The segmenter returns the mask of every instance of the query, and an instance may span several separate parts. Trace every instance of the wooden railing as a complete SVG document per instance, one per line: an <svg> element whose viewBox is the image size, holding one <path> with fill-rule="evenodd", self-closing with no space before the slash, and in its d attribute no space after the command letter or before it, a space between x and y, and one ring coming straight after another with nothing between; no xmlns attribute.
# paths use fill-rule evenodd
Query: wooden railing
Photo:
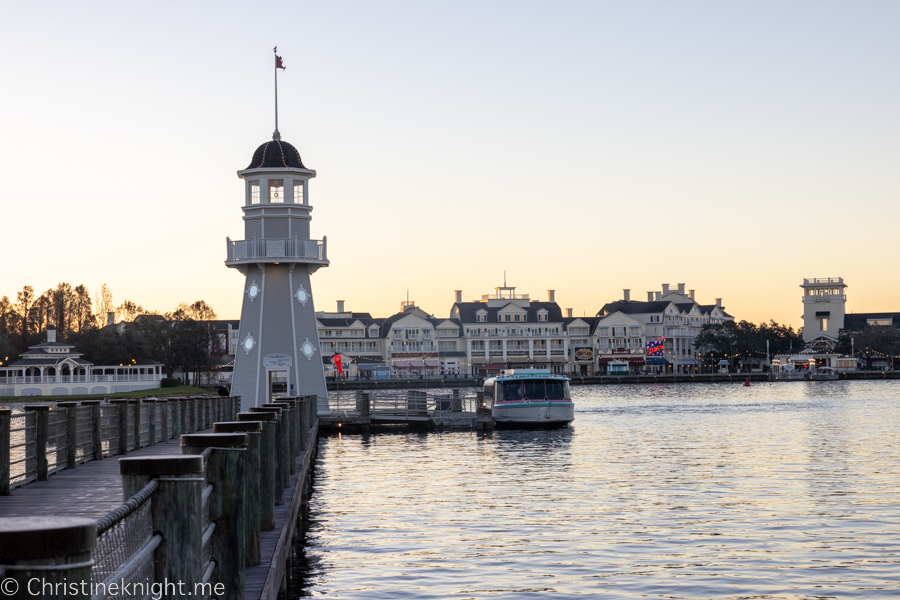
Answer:
<svg viewBox="0 0 900 600"><path fill-rule="evenodd" d="M240 397L195 396L158 399L114 399L104 403L98 400L49 404L24 404L21 411L0 408L0 496L9 494L10 490L33 481L45 481L49 475L63 469L74 469L79 464L113 455L119 455L188 433L210 428L214 421L229 419L239 410Z"/></svg>
<svg viewBox="0 0 900 600"><path fill-rule="evenodd" d="M244 598L245 568L262 562L261 532L275 529L275 505L284 502L284 492L301 455L307 469L316 430L316 396L285 398L245 413L236 413L240 398L206 397L171 401L164 421L149 412L142 420L141 403L116 404L117 432L116 443L158 439L157 431L171 433L212 428L212 433L180 433L182 456L123 457L118 461L126 503L97 521L64 517L0 518L0 573L24 591L35 572L49 573L48 578L91 591L78 598L118 596L123 584L130 584L137 597L172 598ZM284 557L289 548L276 548L270 571L284 577ZM271 584L268 577L263 597L276 597L279 581ZM189 588L166 588L181 582ZM67 540L63 545L51 543L57 539ZM51 414L46 408L33 414Z"/></svg>

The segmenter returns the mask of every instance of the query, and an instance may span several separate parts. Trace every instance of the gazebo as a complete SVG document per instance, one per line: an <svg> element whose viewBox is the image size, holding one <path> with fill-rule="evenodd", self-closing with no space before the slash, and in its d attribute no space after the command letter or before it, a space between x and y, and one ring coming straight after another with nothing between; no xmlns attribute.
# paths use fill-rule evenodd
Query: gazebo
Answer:
<svg viewBox="0 0 900 600"><path fill-rule="evenodd" d="M0 369L0 396L23 396L107 394L157 388L163 376L161 364L154 361L140 364L97 366L83 358L74 345L56 341L56 328L51 324L46 331L47 341L30 347L17 361Z"/></svg>

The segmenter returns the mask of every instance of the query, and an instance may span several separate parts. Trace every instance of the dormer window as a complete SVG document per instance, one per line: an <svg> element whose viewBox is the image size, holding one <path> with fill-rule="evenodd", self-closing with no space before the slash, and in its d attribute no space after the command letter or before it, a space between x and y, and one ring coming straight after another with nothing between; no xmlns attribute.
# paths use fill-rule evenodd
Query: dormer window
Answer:
<svg viewBox="0 0 900 600"><path fill-rule="evenodd" d="M486 313L481 312L476 315L476 321L479 322L486 322Z"/></svg>
<svg viewBox="0 0 900 600"><path fill-rule="evenodd" d="M284 180L280 179L269 180L269 203L284 203Z"/></svg>
<svg viewBox="0 0 900 600"><path fill-rule="evenodd" d="M250 204L254 205L260 203L260 187L258 181L251 181L250 184Z"/></svg>
<svg viewBox="0 0 900 600"><path fill-rule="evenodd" d="M547 322L548 320L548 313L543 311L542 311L538 313L538 321L541 322Z"/></svg>

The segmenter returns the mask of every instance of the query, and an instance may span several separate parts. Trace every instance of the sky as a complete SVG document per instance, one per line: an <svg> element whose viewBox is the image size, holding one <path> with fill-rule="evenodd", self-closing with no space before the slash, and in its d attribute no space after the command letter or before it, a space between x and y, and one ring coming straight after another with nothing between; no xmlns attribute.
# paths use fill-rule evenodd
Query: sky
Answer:
<svg viewBox="0 0 900 600"><path fill-rule="evenodd" d="M160 312L203 298L223 318L239 318L244 282L238 271L224 267L226 236L243 240L243 184L236 174L274 131L273 46L288 68L279 74L279 130L317 174L309 188L314 239L327 235L330 266L313 275L315 309L333 311L337 299L354 311L389 317L407 296L431 314L448 315L456 288L470 301L506 282L540 300L553 288L560 306L589 317L629 287L635 300L666 284L685 283L703 304L719 298L735 318L802 325L801 284L804 277L844 277L850 312L900 311L900 283L892 267L900 206L900 73L898 69L900 2L531 2L527 1L377 2L320 2L6 3L0 23L0 191L4 247L0 298L31 284L38 293L61 282L112 288L116 304L127 299Z"/></svg>

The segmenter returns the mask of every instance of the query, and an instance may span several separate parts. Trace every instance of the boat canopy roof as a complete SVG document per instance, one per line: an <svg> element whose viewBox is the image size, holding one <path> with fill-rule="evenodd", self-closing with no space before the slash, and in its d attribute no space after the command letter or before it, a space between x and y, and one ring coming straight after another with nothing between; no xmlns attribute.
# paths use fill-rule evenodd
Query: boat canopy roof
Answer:
<svg viewBox="0 0 900 600"><path fill-rule="evenodd" d="M522 372L509 375L504 375L494 378L494 381L499 382L517 381L526 380L544 380L567 381L571 380L568 377L546 373L534 373Z"/></svg>

